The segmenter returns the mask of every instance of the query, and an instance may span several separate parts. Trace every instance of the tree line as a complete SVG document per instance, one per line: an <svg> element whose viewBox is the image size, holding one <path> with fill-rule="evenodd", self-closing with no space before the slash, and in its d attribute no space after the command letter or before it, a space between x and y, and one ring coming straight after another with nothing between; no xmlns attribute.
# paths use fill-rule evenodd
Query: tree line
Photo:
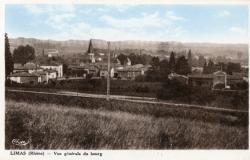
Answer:
<svg viewBox="0 0 250 160"><path fill-rule="evenodd" d="M150 63L152 67L146 73L145 80L148 81L165 81L168 79L168 75L171 73L176 73L182 75L186 75L190 73L191 73L191 66L189 66L188 61L188 60L185 56L181 56L176 58L175 55L176 53L172 51L170 55L170 56L169 60L166 59L160 60L159 57L152 57L151 63Z"/></svg>
<svg viewBox="0 0 250 160"><path fill-rule="evenodd" d="M240 63L236 63L230 62L226 63L220 62L217 64L216 64L210 59L207 64L205 61L203 68L203 73L206 74L211 74L215 72L216 71L220 70L225 72L230 75L232 75L234 71L235 72L241 72L241 67Z"/></svg>
<svg viewBox="0 0 250 160"><path fill-rule="evenodd" d="M24 64L33 60L35 60L35 50L32 46L28 45L24 46L18 46L18 48L14 49L13 54L13 55L11 54L9 41L7 33L5 33L5 78L10 75L13 71L14 67L14 63L19 63L23 65Z"/></svg>
<svg viewBox="0 0 250 160"><path fill-rule="evenodd" d="M139 64L143 64L144 65L149 64L152 58L152 56L147 54L139 54L131 53L128 55L126 55L122 53L118 55L117 58L120 61L121 65L125 65L128 61L128 58L131 62L131 65Z"/></svg>

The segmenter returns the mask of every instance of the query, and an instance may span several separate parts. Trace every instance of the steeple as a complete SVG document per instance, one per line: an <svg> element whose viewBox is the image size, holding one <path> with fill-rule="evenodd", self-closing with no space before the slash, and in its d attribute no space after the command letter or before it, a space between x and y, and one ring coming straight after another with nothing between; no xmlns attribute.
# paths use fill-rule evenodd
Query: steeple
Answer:
<svg viewBox="0 0 250 160"><path fill-rule="evenodd" d="M93 48L92 39L90 39L89 46L87 52L88 53L93 53Z"/></svg>
<svg viewBox="0 0 250 160"><path fill-rule="evenodd" d="M95 63L95 56L93 50L92 39L90 39L89 46L87 52L89 56L89 59L91 63Z"/></svg>

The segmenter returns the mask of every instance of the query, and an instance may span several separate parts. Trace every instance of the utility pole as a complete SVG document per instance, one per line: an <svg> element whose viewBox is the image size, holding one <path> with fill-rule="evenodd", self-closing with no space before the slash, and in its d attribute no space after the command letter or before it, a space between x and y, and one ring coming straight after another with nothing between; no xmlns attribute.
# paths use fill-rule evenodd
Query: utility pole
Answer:
<svg viewBox="0 0 250 160"><path fill-rule="evenodd" d="M108 102L110 98L110 42L107 42L108 46L108 68L107 83L107 97L106 98Z"/></svg>

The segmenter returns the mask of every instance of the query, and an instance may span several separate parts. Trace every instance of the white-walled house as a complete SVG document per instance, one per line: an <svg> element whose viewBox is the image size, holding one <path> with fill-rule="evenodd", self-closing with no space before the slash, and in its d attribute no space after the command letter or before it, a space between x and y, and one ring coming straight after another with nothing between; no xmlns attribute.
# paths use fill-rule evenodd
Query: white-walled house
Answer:
<svg viewBox="0 0 250 160"><path fill-rule="evenodd" d="M41 82L41 75L33 73L21 72L17 72L19 73L14 73L7 77L13 82L14 82L22 84L36 84Z"/></svg>
<svg viewBox="0 0 250 160"><path fill-rule="evenodd" d="M62 64L58 64L54 62L48 62L50 63L42 64L41 63L40 67L46 70L46 69L49 70L55 70L57 72L57 76L55 77L63 77L63 65ZM53 75L52 73L51 77Z"/></svg>
<svg viewBox="0 0 250 160"><path fill-rule="evenodd" d="M56 70L52 69L44 69L44 72L48 73L47 74L47 81L51 80L49 79L54 79L58 78L57 74L58 74Z"/></svg>

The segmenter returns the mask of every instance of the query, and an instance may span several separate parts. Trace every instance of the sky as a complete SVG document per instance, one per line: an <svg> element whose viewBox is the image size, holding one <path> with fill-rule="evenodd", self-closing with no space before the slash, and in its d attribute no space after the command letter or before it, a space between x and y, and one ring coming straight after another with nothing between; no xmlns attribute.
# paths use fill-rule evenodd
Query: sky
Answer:
<svg viewBox="0 0 250 160"><path fill-rule="evenodd" d="M229 43L248 43L248 5L192 5L146 4L139 4L135 5L129 4L125 5L99 4L79 4L75 5L71 4L64 5L46 4L31 4L27 5L21 4L8 4L5 8L5 30L11 38L21 37L60 40L67 40L71 39L76 40L101 39L113 41L122 40L135 40L158 41L204 42Z"/></svg>

